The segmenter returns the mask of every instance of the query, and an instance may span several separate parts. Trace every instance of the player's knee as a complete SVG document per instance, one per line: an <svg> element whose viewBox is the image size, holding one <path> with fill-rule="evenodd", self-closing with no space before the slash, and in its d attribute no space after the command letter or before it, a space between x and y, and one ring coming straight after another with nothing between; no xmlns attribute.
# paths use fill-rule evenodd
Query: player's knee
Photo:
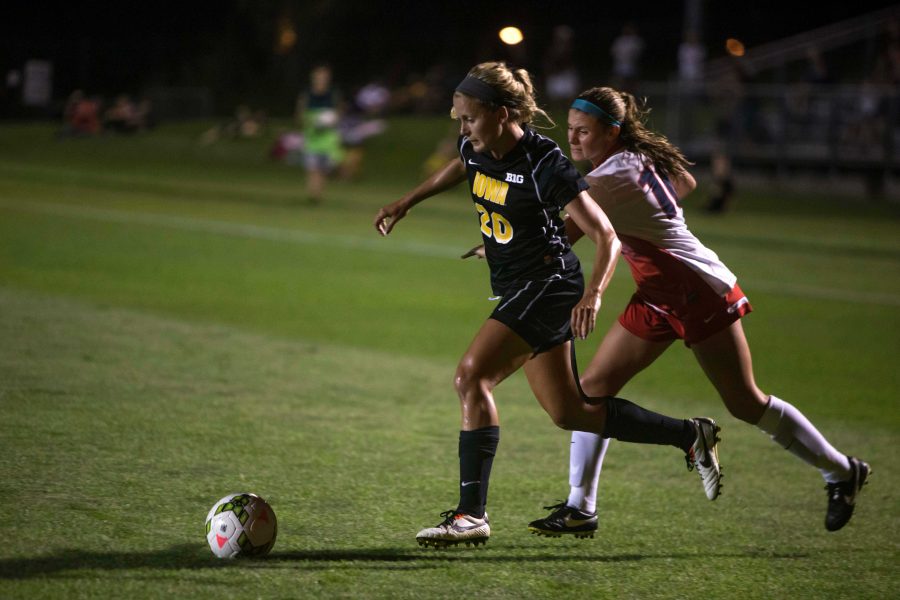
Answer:
<svg viewBox="0 0 900 600"><path fill-rule="evenodd" d="M723 395L723 400L730 414L734 417L749 424L756 424L759 420L765 410L765 400L759 395L748 392L727 395Z"/></svg>
<svg viewBox="0 0 900 600"><path fill-rule="evenodd" d="M490 392L488 383L478 368L477 363L468 357L464 357L460 362L457 368L454 378L454 386L460 398L464 400L473 396L476 392L485 391Z"/></svg>
<svg viewBox="0 0 900 600"><path fill-rule="evenodd" d="M556 409L551 409L547 411L554 424L559 428L568 431L575 431L580 430L578 415L572 411L560 407Z"/></svg>
<svg viewBox="0 0 900 600"><path fill-rule="evenodd" d="M619 390L610 379L602 374L597 374L585 373L580 380L581 388L588 397L602 397L615 395Z"/></svg>

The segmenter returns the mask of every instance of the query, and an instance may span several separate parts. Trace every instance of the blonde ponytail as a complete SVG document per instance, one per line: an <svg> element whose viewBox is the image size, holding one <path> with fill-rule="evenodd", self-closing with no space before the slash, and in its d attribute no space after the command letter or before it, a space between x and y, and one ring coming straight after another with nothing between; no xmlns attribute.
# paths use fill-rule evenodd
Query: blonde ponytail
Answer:
<svg viewBox="0 0 900 600"><path fill-rule="evenodd" d="M545 111L537 105L534 88L530 74L524 69L511 69L503 62L486 62L477 65L470 70L467 77L475 78L491 87L496 94L496 100L488 101L478 99L483 103L494 109L504 106L509 110L511 120L523 124L528 124L534 127L540 127L533 122L537 116L544 121L543 128L553 128L556 124Z"/></svg>

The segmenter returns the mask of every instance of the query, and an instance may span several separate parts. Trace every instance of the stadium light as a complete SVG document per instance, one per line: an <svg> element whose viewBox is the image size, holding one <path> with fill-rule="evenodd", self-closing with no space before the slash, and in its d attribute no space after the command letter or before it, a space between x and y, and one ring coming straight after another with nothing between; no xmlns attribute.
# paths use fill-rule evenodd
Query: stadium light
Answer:
<svg viewBox="0 0 900 600"><path fill-rule="evenodd" d="M744 45L741 41L734 38L728 38L725 44L726 50L731 56L740 57L745 54L745 49Z"/></svg>
<svg viewBox="0 0 900 600"><path fill-rule="evenodd" d="M278 20L275 47L275 53L282 55L288 54L296 44L298 40L298 36L293 23L288 17L283 17Z"/></svg>
<svg viewBox="0 0 900 600"><path fill-rule="evenodd" d="M522 32L519 28L512 26L503 27L499 32L499 36L502 42L508 45L516 45L523 41L524 37Z"/></svg>

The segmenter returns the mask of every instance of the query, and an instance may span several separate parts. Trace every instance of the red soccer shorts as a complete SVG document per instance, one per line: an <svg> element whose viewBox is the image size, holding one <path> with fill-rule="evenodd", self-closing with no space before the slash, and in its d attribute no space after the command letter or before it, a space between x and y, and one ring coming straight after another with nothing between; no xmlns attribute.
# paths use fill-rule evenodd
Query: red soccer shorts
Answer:
<svg viewBox="0 0 900 600"><path fill-rule="evenodd" d="M703 284L694 288L684 300L676 305L657 305L642 295L640 290L632 296L631 300L617 320L627 330L640 338L654 342L671 341L677 339L683 339L688 347L694 343L700 342L721 331L746 314L752 311L752 307L737 283L725 296L719 296L709 285Z"/></svg>

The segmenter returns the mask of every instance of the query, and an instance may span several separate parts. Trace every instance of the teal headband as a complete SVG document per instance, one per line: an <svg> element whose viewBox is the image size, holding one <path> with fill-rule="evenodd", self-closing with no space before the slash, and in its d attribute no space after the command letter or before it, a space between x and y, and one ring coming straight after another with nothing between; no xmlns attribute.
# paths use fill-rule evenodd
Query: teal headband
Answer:
<svg viewBox="0 0 900 600"><path fill-rule="evenodd" d="M620 126L621 128L621 122L610 115L598 106L587 100L579 98L573 101L571 108L578 110L596 117L601 120L611 125Z"/></svg>

